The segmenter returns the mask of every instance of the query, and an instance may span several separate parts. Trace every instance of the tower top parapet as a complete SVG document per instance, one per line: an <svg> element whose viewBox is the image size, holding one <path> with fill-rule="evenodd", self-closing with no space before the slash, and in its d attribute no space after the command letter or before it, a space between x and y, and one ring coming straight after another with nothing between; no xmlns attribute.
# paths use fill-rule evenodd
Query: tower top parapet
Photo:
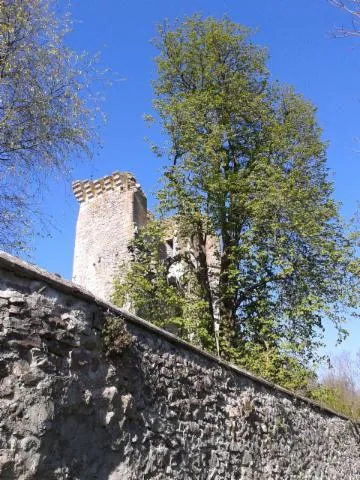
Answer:
<svg viewBox="0 0 360 480"><path fill-rule="evenodd" d="M128 265L132 258L128 247L139 229L147 223L147 204L146 197L133 175L128 172L116 172L99 179L76 181L72 184L73 192L79 203L79 208L76 232L74 259L73 280L93 293L110 301L114 285L114 279L120 275L120 266Z"/></svg>
<svg viewBox="0 0 360 480"><path fill-rule="evenodd" d="M128 172L117 172L112 172L112 174L96 180L86 180L82 181L78 180L73 182L72 185L73 192L78 201L81 203L85 202L101 195L109 191L116 190L125 191L134 188L138 190L141 190L140 184L138 184L134 176Z"/></svg>

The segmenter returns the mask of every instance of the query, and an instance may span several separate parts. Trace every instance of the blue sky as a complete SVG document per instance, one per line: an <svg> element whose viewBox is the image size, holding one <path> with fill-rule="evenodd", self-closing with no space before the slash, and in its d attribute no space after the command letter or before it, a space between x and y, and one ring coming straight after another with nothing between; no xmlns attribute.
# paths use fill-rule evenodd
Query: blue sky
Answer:
<svg viewBox="0 0 360 480"><path fill-rule="evenodd" d="M273 78L292 85L318 107L317 118L323 129L323 137L329 141L328 162L331 177L335 185L335 198L342 203L342 212L347 218L354 212L359 195L360 163L360 145L355 139L360 136L360 39L333 39L329 33L335 25L350 25L350 19L324 0L73 0L72 13L77 22L68 42L74 49L92 52L102 51L102 63L121 79L107 93L103 107L107 117L107 123L101 132L102 146L95 158L78 163L72 174L72 179L98 178L116 170L133 172L147 195L150 209L154 204L153 196L162 164L151 152L145 137L160 138L158 132L150 130L144 125L143 114L151 112L152 93L151 80L155 78L154 57L157 53L149 41L155 36L156 24L167 18L173 19L199 12L206 16L221 17L225 14L235 21L256 29L254 42L269 49L269 67ZM44 212L55 226L50 237L36 239L32 261L51 272L56 272L66 278L71 277L76 218L78 206L71 192L70 182L57 180L50 183L48 192L44 193L42 200ZM349 322L351 336L342 346L354 352L359 346L360 327L353 322ZM331 330L327 335L328 348L332 350L336 340Z"/></svg>

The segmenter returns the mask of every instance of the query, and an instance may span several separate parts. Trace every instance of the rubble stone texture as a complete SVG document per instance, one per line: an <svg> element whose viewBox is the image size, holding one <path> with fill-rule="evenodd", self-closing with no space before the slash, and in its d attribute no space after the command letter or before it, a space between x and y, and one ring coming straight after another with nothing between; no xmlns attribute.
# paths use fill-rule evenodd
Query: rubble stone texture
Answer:
<svg viewBox="0 0 360 480"><path fill-rule="evenodd" d="M74 256L73 281L85 287L101 298L109 300L111 296L114 278L119 271L119 267L127 265L130 260L128 245L133 238L137 229L144 225L147 219L147 203L146 198L135 178L129 173L116 172L111 175L95 181L77 181L73 183L73 191L80 205L76 229L76 235Z"/></svg>
<svg viewBox="0 0 360 480"><path fill-rule="evenodd" d="M3 253L0 257L0 479L139 480L143 479L200 480L222 479L237 480L360 480L360 427L345 418L206 354L168 333L97 299L87 291ZM105 318L110 317L122 318L132 341L126 343L122 353L109 358L105 355L101 334Z"/></svg>

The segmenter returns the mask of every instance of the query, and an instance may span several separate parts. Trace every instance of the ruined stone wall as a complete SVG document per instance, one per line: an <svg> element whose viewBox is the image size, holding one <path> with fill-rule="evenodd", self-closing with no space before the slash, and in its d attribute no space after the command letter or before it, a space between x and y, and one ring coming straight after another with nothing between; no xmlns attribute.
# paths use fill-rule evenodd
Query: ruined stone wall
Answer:
<svg viewBox="0 0 360 480"><path fill-rule="evenodd" d="M142 320L124 313L71 284L4 254L0 258L0 479L24 479L134 480L150 479L191 480L296 480L354 480L360 478L359 427L345 418L225 363L201 351ZM101 335L105 318L110 316L123 318L131 339L118 345L121 352L111 358L105 356Z"/></svg>
<svg viewBox="0 0 360 480"><path fill-rule="evenodd" d="M111 175L95 181L78 181L73 183L74 193L80 204L76 230L73 276L73 281L86 288L96 295L108 301L111 297L114 278L118 271L119 266L128 264L130 260L128 245L133 238L137 229L146 223L147 213L146 197L132 174L115 172Z"/></svg>
<svg viewBox="0 0 360 480"><path fill-rule="evenodd" d="M135 178L132 174L125 172L114 172L113 174L97 180L73 181L73 191L80 205L77 222L74 254L73 281L104 300L111 300L113 290L114 278L123 272L129 265L131 258L128 248L129 244L141 227L145 225L148 219L147 204L146 198ZM205 245L199 246L196 239L183 238L179 236L174 218L169 218L167 222L167 236L164 248L164 254L169 257L177 257L185 252L193 253L193 261L197 262L198 252L204 249L209 272L209 280L213 294L214 312L218 310L217 304L218 276L219 265L218 254L219 242L217 238L208 236ZM184 272L184 265L178 260L172 263L169 273L169 278L180 279Z"/></svg>

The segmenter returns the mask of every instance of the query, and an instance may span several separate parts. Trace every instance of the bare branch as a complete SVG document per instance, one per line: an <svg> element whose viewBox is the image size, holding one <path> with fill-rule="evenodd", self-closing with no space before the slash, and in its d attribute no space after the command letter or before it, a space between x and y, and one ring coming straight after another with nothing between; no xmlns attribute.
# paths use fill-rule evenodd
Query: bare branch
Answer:
<svg viewBox="0 0 360 480"><path fill-rule="evenodd" d="M98 107L102 96L89 90L89 86L99 81L101 73L95 67L96 59L75 52L64 45L64 36L71 30L71 22L68 15L55 15L56 0L33 0L29 2L22 0L0 1L0 248L19 254L24 245L16 239L28 234L29 219L35 211L32 200L22 188L32 183L43 188L46 186L45 173L66 173L71 169L70 159L74 153L80 156L89 156L96 140L94 120L102 118ZM21 215L24 211L28 217Z"/></svg>
<svg viewBox="0 0 360 480"><path fill-rule="evenodd" d="M347 28L343 26L336 29L332 34L336 37L360 37L360 0L328 0L330 4L344 11L346 14L350 15L352 28Z"/></svg>

